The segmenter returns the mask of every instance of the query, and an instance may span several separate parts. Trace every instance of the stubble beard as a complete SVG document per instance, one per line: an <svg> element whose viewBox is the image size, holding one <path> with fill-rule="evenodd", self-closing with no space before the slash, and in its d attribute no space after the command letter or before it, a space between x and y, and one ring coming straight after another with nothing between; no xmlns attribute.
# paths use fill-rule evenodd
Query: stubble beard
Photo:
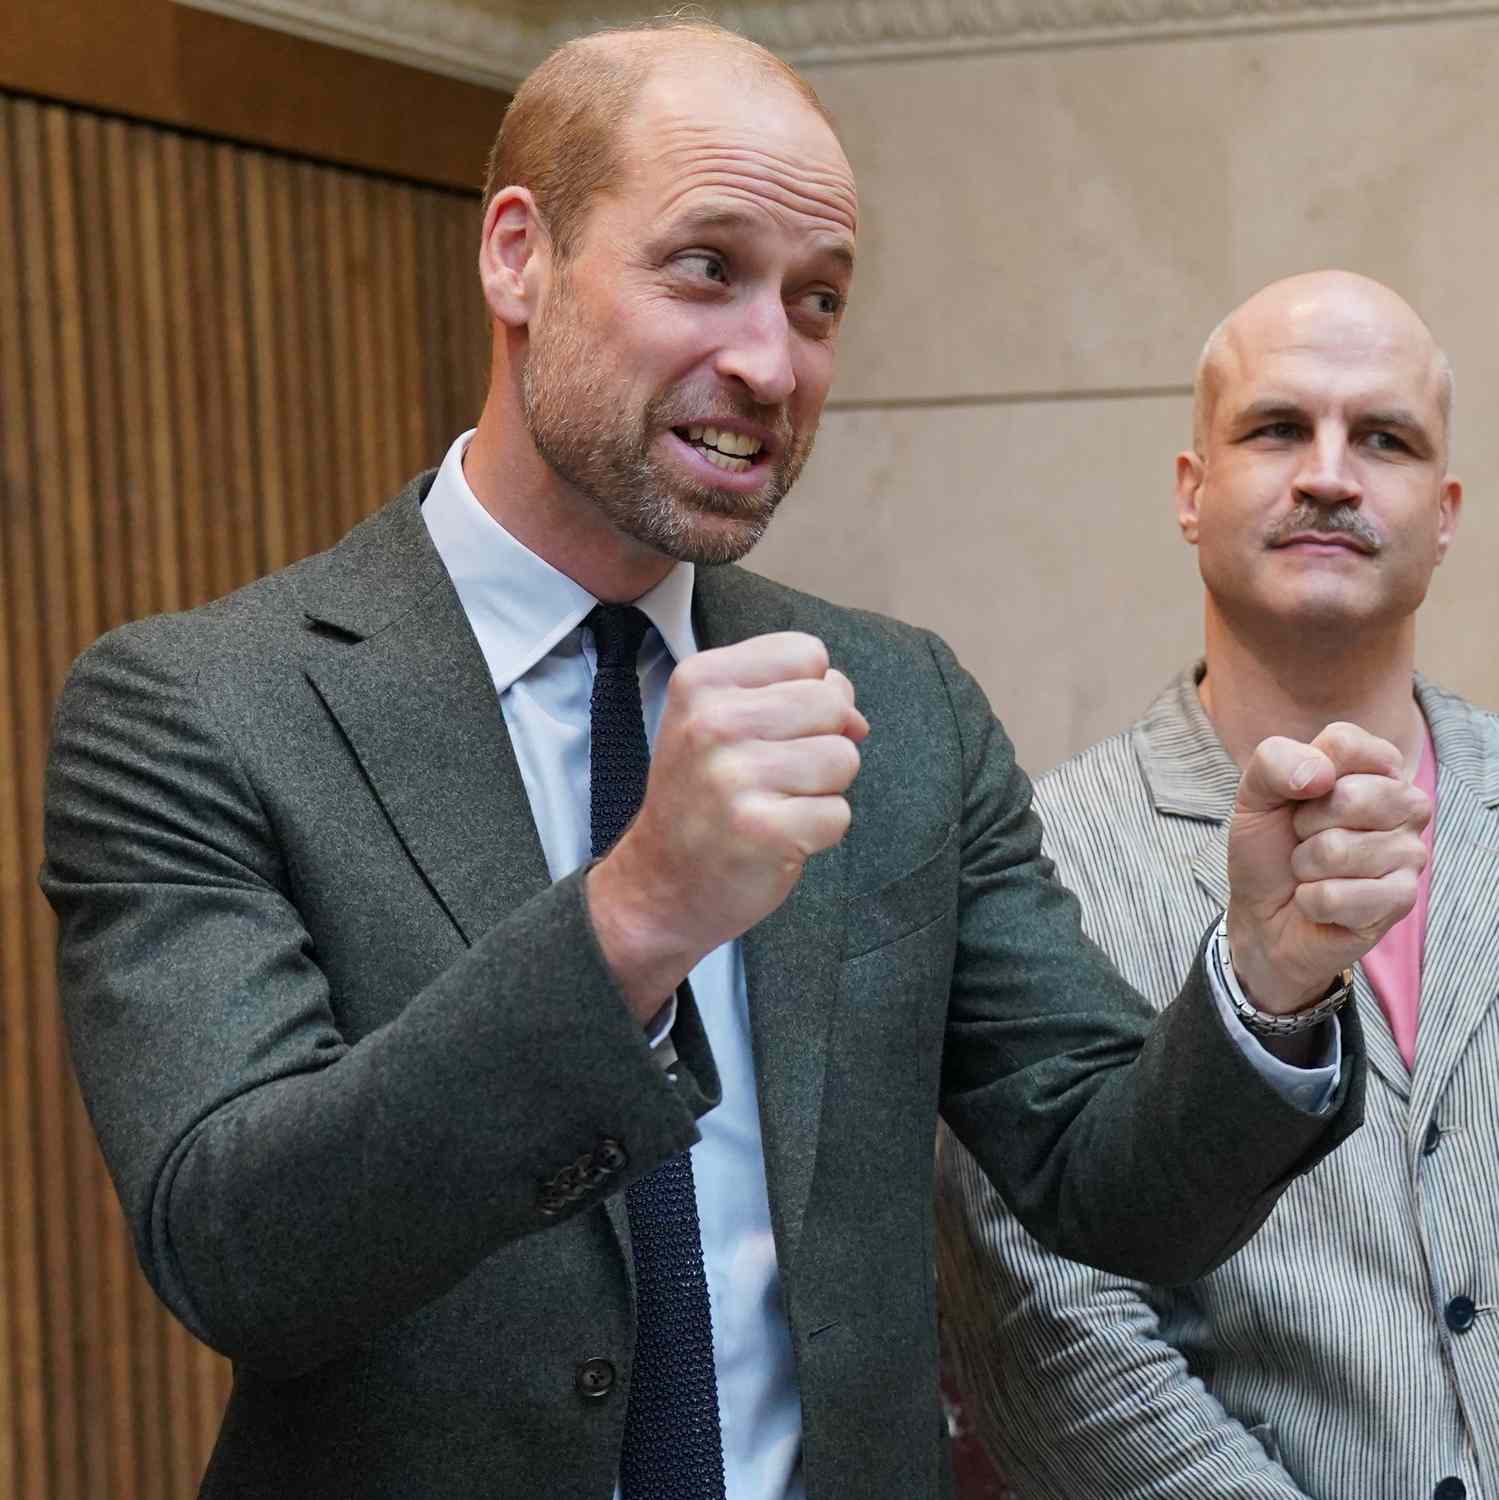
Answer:
<svg viewBox="0 0 1499 1500"><path fill-rule="evenodd" d="M738 561L756 545L811 453L815 432L796 433L783 409L763 406L721 391L696 399L687 389L675 388L652 399L638 415L624 408L576 312L570 289L559 285L544 319L534 325L521 380L522 416L534 446L555 473L594 504L617 530L673 560L708 565ZM778 455L762 488L752 493L737 493L696 481L652 452L652 438L671 429L733 416L771 429L776 435Z"/></svg>

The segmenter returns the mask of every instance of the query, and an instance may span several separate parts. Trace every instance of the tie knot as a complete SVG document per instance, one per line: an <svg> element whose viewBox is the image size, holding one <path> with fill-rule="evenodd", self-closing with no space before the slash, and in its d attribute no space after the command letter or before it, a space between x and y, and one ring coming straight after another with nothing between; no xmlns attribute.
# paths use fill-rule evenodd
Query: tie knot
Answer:
<svg viewBox="0 0 1499 1500"><path fill-rule="evenodd" d="M584 621L593 631L599 667L633 667L638 657L641 642L651 623L647 616L633 605L597 604Z"/></svg>

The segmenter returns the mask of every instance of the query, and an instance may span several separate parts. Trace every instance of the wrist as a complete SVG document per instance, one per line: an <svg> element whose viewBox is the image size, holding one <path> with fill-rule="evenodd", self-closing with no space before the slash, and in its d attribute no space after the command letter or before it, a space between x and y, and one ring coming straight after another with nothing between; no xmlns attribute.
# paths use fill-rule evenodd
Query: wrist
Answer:
<svg viewBox="0 0 1499 1500"><path fill-rule="evenodd" d="M1274 1009L1260 1001L1259 992L1249 990L1243 981L1242 970L1233 953L1226 913L1209 939L1209 961L1214 964L1230 1004L1242 1025L1264 1043L1275 1042L1277 1051L1301 1039L1344 1007L1352 993L1353 976L1351 968L1343 970L1325 987L1314 990L1289 1007ZM1293 1045L1288 1048L1293 1053L1301 1049Z"/></svg>
<svg viewBox="0 0 1499 1500"><path fill-rule="evenodd" d="M1250 999L1255 1008L1270 1015L1293 1015L1316 1003L1326 991L1331 975L1308 981L1285 977L1282 966L1275 965L1262 955L1257 945L1250 941L1230 908L1220 921L1213 944L1223 961L1223 973L1232 990L1237 990Z"/></svg>
<svg viewBox="0 0 1499 1500"><path fill-rule="evenodd" d="M670 903L656 898L647 884L635 876L622 844L588 871L584 878L584 891L589 917L607 965L632 1014L643 1026L650 1023L702 955L688 938L661 920L659 913L673 909Z"/></svg>

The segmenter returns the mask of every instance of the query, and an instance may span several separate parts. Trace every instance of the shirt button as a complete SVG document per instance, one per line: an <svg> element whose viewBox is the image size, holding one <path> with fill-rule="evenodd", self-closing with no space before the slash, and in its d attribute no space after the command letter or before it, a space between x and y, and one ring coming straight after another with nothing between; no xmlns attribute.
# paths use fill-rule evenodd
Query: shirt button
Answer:
<svg viewBox="0 0 1499 1500"><path fill-rule="evenodd" d="M1451 1299L1444 1310L1444 1318L1449 1329L1456 1333L1463 1333L1472 1327L1476 1316L1476 1306L1470 1297L1460 1295Z"/></svg>
<svg viewBox="0 0 1499 1500"><path fill-rule="evenodd" d="M1432 1120L1429 1124L1420 1150L1423 1156L1431 1156L1437 1150L1442 1138L1442 1132L1436 1121Z"/></svg>
<svg viewBox="0 0 1499 1500"><path fill-rule="evenodd" d="M1461 1479L1454 1476L1449 1476L1441 1480L1436 1486L1433 1493L1433 1500L1466 1500L1467 1492L1465 1484Z"/></svg>
<svg viewBox="0 0 1499 1500"><path fill-rule="evenodd" d="M606 1397L612 1389L615 1379L615 1368L611 1362L602 1358L593 1358L585 1361L578 1365L574 1384L579 1394L588 1399L595 1400Z"/></svg>

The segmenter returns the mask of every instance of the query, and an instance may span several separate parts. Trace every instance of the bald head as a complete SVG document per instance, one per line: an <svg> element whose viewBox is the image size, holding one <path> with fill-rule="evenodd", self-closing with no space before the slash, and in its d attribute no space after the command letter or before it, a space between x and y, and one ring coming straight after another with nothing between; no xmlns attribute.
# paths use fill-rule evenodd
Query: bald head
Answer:
<svg viewBox="0 0 1499 1500"><path fill-rule="evenodd" d="M1299 355L1322 359L1334 377L1338 369L1369 371L1383 369L1433 403L1444 454L1450 442L1454 385L1451 365L1422 319L1398 294L1377 281L1348 271L1326 270L1289 277L1266 286L1228 315L1210 334L1201 353L1194 382L1193 443L1198 455L1205 454L1223 391L1250 388L1259 372L1276 360L1294 359Z"/></svg>
<svg viewBox="0 0 1499 1500"><path fill-rule="evenodd" d="M596 32L561 45L529 75L513 98L490 154L484 192L485 205L502 188L515 185L530 190L560 261L570 258L592 199L618 181L625 169L624 133L646 84L658 70L681 66L700 73L706 59L729 70L738 82L785 87L797 95L832 128L832 120L809 84L788 65L765 48L713 22L670 18L645 26Z"/></svg>

